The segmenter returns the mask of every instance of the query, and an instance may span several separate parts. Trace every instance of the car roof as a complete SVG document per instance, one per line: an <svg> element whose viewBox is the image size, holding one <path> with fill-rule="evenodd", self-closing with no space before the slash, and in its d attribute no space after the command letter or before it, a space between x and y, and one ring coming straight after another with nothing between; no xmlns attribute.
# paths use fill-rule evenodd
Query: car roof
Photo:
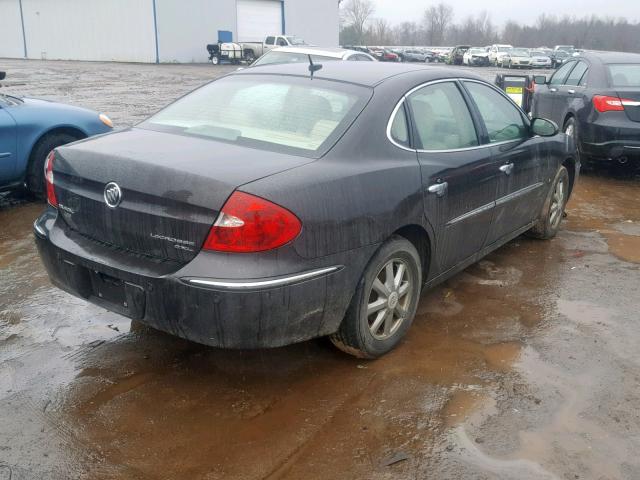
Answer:
<svg viewBox="0 0 640 480"><path fill-rule="evenodd" d="M314 78L338 81L373 87L391 78L408 73L421 73L420 80L426 82L443 78L468 78L482 80L480 76L457 68L449 67L438 67L405 63L387 62L335 62L331 61L324 64L322 69L314 73ZM308 66L300 63L292 64L270 64L253 68L236 71L229 75L244 75L259 74L276 75L309 76Z"/></svg>
<svg viewBox="0 0 640 480"><path fill-rule="evenodd" d="M640 64L640 54L633 53L613 52L585 52L580 54L580 56L575 58L584 58L591 62L605 64L623 64L627 63L634 64Z"/></svg>

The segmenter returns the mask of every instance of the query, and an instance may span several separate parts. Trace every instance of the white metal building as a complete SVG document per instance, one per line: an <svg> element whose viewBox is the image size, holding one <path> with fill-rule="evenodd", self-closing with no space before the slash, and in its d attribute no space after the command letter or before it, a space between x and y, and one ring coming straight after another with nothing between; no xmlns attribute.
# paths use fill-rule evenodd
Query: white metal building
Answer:
<svg viewBox="0 0 640 480"><path fill-rule="evenodd" d="M216 42L219 30L232 32L234 41L262 41L266 35L286 33L299 36L309 43L321 46L337 46L339 25L338 0L0 0L0 58L59 59L146 62L203 62L207 60L206 44Z"/></svg>

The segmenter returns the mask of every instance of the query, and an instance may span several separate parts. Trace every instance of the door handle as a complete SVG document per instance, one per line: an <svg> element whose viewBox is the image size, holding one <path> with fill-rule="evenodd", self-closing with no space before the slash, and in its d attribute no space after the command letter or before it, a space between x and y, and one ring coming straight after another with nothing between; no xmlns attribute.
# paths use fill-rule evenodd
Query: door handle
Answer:
<svg viewBox="0 0 640 480"><path fill-rule="evenodd" d="M448 183L446 182L440 182L442 183L437 183L429 186L428 188L428 192L434 194L438 197L441 197L445 195L447 191L448 187Z"/></svg>
<svg viewBox="0 0 640 480"><path fill-rule="evenodd" d="M514 165L513 163L509 163L499 167L499 170L507 175L510 175L514 167Z"/></svg>
<svg viewBox="0 0 640 480"><path fill-rule="evenodd" d="M7 158L11 156L13 154L10 152L4 152L0 153L0 159L3 158Z"/></svg>
<svg viewBox="0 0 640 480"><path fill-rule="evenodd" d="M570 94L575 94L575 90L573 89L569 89L568 92Z"/></svg>
<svg viewBox="0 0 640 480"><path fill-rule="evenodd" d="M558 91L558 89L553 87L551 89L550 87L550 92L554 92L554 93Z"/></svg>

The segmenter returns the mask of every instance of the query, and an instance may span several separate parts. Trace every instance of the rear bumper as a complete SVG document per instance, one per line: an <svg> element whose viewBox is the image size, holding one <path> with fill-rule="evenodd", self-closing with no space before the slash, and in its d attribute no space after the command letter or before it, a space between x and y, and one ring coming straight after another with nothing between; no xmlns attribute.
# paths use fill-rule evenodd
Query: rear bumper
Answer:
<svg viewBox="0 0 640 480"><path fill-rule="evenodd" d="M597 122L584 124L580 130L581 152L586 159L593 161L611 162L628 161L640 161L640 122L637 123L622 117L623 112L615 118L605 122L601 119Z"/></svg>
<svg viewBox="0 0 640 480"><path fill-rule="evenodd" d="M349 252L353 261L346 265L347 256L323 259L323 264L307 265L301 264L297 270L270 277L250 278L213 278L201 275L203 266L192 265L198 258L174 272L165 273L152 269L137 268L133 261L131 268L123 262L103 263L84 246L74 241L73 236L57 225L55 209L49 209L34 224L34 234L40 255L53 284L73 295L171 334L200 343L223 348L263 348L276 347L334 333L338 328L354 292L369 251ZM108 293L115 283L118 295Z"/></svg>

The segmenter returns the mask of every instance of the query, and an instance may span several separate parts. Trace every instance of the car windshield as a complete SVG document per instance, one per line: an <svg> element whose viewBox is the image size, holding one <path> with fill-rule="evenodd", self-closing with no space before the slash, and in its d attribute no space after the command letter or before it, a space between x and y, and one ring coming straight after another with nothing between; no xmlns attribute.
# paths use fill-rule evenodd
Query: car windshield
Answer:
<svg viewBox="0 0 640 480"><path fill-rule="evenodd" d="M628 87L640 87L640 64L612 64L607 66L609 74L611 86L619 88Z"/></svg>
<svg viewBox="0 0 640 480"><path fill-rule="evenodd" d="M298 37L294 36L287 36L286 38L291 45L307 45L307 43L302 39Z"/></svg>
<svg viewBox="0 0 640 480"><path fill-rule="evenodd" d="M473 48L469 50L470 55L471 54L478 54L485 53L485 51L483 49L479 48Z"/></svg>
<svg viewBox="0 0 640 480"><path fill-rule="evenodd" d="M372 94L369 88L301 77L254 75L232 75L210 83L183 97L139 125L142 128L207 138L258 148L295 153L309 156L327 149L341 135L360 112Z"/></svg>
<svg viewBox="0 0 640 480"><path fill-rule="evenodd" d="M547 56L545 52L539 51L531 51L530 54L532 56Z"/></svg>
<svg viewBox="0 0 640 480"><path fill-rule="evenodd" d="M527 57L529 56L529 52L525 49L519 49L515 48L517 49L511 49L509 52L510 54L514 56Z"/></svg>
<svg viewBox="0 0 640 480"><path fill-rule="evenodd" d="M512 47L503 46L499 47L497 47L498 52L507 52L512 49L510 48Z"/></svg>
<svg viewBox="0 0 640 480"><path fill-rule="evenodd" d="M569 56L570 55L566 52L561 50L560 51L556 51L556 52L555 56L557 57L564 58Z"/></svg>
<svg viewBox="0 0 640 480"><path fill-rule="evenodd" d="M251 65L253 66L257 66L273 64L294 63L309 63L309 53L291 52L272 50L262 56ZM340 58L311 54L311 57L314 62L336 61L341 59Z"/></svg>

